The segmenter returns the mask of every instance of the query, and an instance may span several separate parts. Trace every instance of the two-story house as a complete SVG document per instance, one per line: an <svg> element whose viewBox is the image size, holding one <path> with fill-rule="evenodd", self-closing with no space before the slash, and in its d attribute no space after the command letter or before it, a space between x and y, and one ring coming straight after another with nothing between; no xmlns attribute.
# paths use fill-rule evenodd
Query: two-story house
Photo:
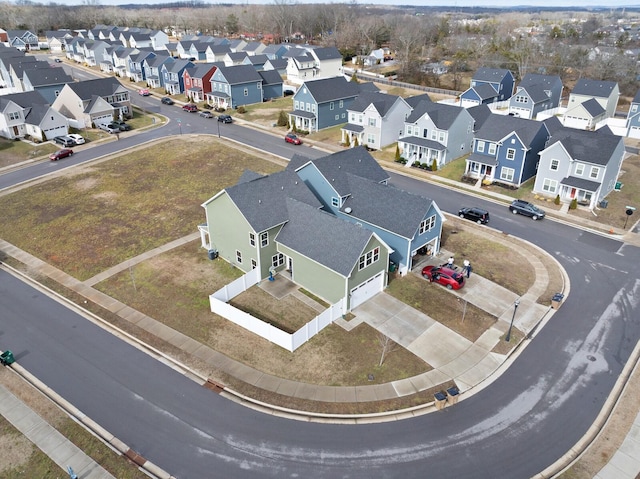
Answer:
<svg viewBox="0 0 640 479"><path fill-rule="evenodd" d="M208 95L208 102L213 105L227 109L245 105L263 102L262 82L262 78L256 70L250 65L238 65L230 67L220 65L215 71L211 79L211 91Z"/></svg>
<svg viewBox="0 0 640 479"><path fill-rule="evenodd" d="M17 49L23 51L40 50L37 34L27 30L6 30L9 46Z"/></svg>
<svg viewBox="0 0 640 479"><path fill-rule="evenodd" d="M559 107L562 96L563 86L561 78L558 76L535 74L526 74L518 86L515 93L509 101L509 113L524 118L535 119L537 114L541 112Z"/></svg>
<svg viewBox="0 0 640 479"><path fill-rule="evenodd" d="M474 136L473 135L474 119L467 109L457 106L426 101L420 101L404 121L404 128L398 141L398 146L402 156L407 160L407 165L411 167L415 162L425 163L432 167L434 159L438 169L453 160L470 152Z"/></svg>
<svg viewBox="0 0 640 479"><path fill-rule="evenodd" d="M180 94L184 92L184 82L183 73L185 69L194 65L190 60L176 59L176 61L164 63L161 67L161 73L165 90L167 94L172 95Z"/></svg>
<svg viewBox="0 0 640 479"><path fill-rule="evenodd" d="M597 123L607 118L612 118L615 114L620 93L619 87L617 82L581 78L576 83L570 94L566 110L564 114L563 121L564 126L581 129L594 129Z"/></svg>
<svg viewBox="0 0 640 479"><path fill-rule="evenodd" d="M4 95L0 95L0 136L9 139L23 138L28 135L36 141L45 141L60 135L65 135L68 131L68 123L66 118L49 106L45 98L37 91L26 92Z"/></svg>
<svg viewBox="0 0 640 479"><path fill-rule="evenodd" d="M361 93L362 84L347 81L344 76L329 78L305 81L293 96L293 111L288 113L290 125L295 125L296 129L310 132L314 132L343 123L348 122L348 109L355 98Z"/></svg>
<svg viewBox="0 0 640 479"><path fill-rule="evenodd" d="M185 91L187 98L194 102L198 102L205 101L211 90L211 79L217 67L222 66L221 62L217 64L211 63L199 63L190 68L186 68L183 73L184 85Z"/></svg>
<svg viewBox="0 0 640 479"><path fill-rule="evenodd" d="M405 274L411 269L414 257L420 250L434 255L439 251L442 225L446 218L432 200L419 195L412 194L388 185L389 176L363 146L346 150L314 160L295 155L287 165L287 169L295 170L298 175L313 192L322 204L322 209L343 220L372 231L392 249L390 260L396 264L400 273ZM380 282L371 290L377 293Z"/></svg>
<svg viewBox="0 0 640 479"><path fill-rule="evenodd" d="M142 82L146 80L145 71L143 67L144 61L148 58L152 58L156 56L156 53L148 50L140 51L136 49L136 52L130 55L128 61L127 75L132 81L137 82Z"/></svg>
<svg viewBox="0 0 640 479"><path fill-rule="evenodd" d="M111 122L115 117L122 119L132 117L130 90L126 88L114 77L107 77L66 84L52 105L52 108L61 113L69 120L71 125L77 128L86 128Z"/></svg>
<svg viewBox="0 0 640 479"><path fill-rule="evenodd" d="M338 50L334 47L315 48L310 46L306 46L291 49L282 56L288 60L286 72L287 80L293 84L300 85L304 82L315 79L336 77L342 74L342 56Z"/></svg>
<svg viewBox="0 0 640 479"><path fill-rule="evenodd" d="M630 105L626 121L626 135L630 138L640 138L640 89L636 94Z"/></svg>
<svg viewBox="0 0 640 479"><path fill-rule="evenodd" d="M45 99L48 104L52 104L60 93L64 85L74 81L62 68L48 68L46 69L28 69L23 72L23 83L24 91L38 91Z"/></svg>
<svg viewBox="0 0 640 479"><path fill-rule="evenodd" d="M228 44L224 43L218 43L220 44L213 43L209 43L205 51L205 61L208 63L224 62L225 56L229 53L231 53L231 50Z"/></svg>
<svg viewBox="0 0 640 479"><path fill-rule="evenodd" d="M553 134L540 154L540 159L533 191L552 198L559 196L561 201L567 202L574 200L592 209L604 199L614 188L620 172L625 153L624 141L622 137L614 135L607 126L594 131L579 130L571 128L562 128Z"/></svg>
<svg viewBox="0 0 640 479"><path fill-rule="evenodd" d="M148 88L160 88L164 87L164 78L161 73L161 69L164 64L175 62L175 59L167 54L158 52L155 57L151 56L144 59L142 65Z"/></svg>
<svg viewBox="0 0 640 479"><path fill-rule="evenodd" d="M489 182L497 182L514 187L518 187L524 182L536 174L539 152L543 150L549 137L549 132L544 122L509 116L492 114L475 133L472 153L466 160L465 175L474 178Z"/></svg>
<svg viewBox="0 0 640 479"><path fill-rule="evenodd" d="M352 146L365 145L369 148L379 150L397 141L401 129L397 126L402 124L411 111L411 107L402 97L378 92L363 92L358 95L348 108L348 123L341 129L342 143L347 143Z"/></svg>
<svg viewBox="0 0 640 479"><path fill-rule="evenodd" d="M513 95L515 84L515 79L511 70L481 67L474 74L471 81L470 88L460 95L460 106L467 107L474 106L480 104L485 104L507 100Z"/></svg>

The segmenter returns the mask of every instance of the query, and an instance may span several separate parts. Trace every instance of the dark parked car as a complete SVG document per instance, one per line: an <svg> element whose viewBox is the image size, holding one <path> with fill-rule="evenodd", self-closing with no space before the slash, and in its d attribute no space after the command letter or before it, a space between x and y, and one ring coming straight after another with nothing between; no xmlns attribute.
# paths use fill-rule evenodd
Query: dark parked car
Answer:
<svg viewBox="0 0 640 479"><path fill-rule="evenodd" d="M185 104L182 108L183 110L191 113L199 111L197 105L191 103L189 104Z"/></svg>
<svg viewBox="0 0 640 479"><path fill-rule="evenodd" d="M199 112L200 117L207 118L209 119L214 117L214 116L210 111L206 110Z"/></svg>
<svg viewBox="0 0 640 479"><path fill-rule="evenodd" d="M76 142L71 138L67 136L57 136L52 140L56 143L62 146L69 147L67 146L72 146L76 145Z"/></svg>
<svg viewBox="0 0 640 479"><path fill-rule="evenodd" d="M485 224L489 222L490 217L489 212L483 209L475 207L464 207L459 210L458 215L459 217L471 220L476 222L479 224Z"/></svg>
<svg viewBox="0 0 640 479"><path fill-rule="evenodd" d="M523 200L516 199L510 204L509 209L514 215L520 214L531 217L534 221L545 217L545 212L533 204Z"/></svg>
<svg viewBox="0 0 640 479"><path fill-rule="evenodd" d="M174 102L171 98L167 97L163 97L161 100L161 103L167 105L173 105L174 103Z"/></svg>
<svg viewBox="0 0 640 479"><path fill-rule="evenodd" d="M69 149L62 149L49 155L49 159L52 161L56 161L62 158L65 158L69 156L73 155L73 150Z"/></svg>
<svg viewBox="0 0 640 479"><path fill-rule="evenodd" d="M233 121L231 116L226 114L223 114L217 117L219 122L228 123L232 123Z"/></svg>
<svg viewBox="0 0 640 479"><path fill-rule="evenodd" d="M115 120L108 125L112 127L118 129L121 131L129 131L133 128L123 120Z"/></svg>
<svg viewBox="0 0 640 479"><path fill-rule="evenodd" d="M289 133L285 135L285 142L290 143L296 145L300 145L302 144L302 140L296 135L292 133Z"/></svg>
<svg viewBox="0 0 640 479"><path fill-rule="evenodd" d="M453 289L458 290L464 286L465 279L462 274L449 268L440 266L425 266L422 271L422 276L432 282L436 282L445 286L449 289Z"/></svg>

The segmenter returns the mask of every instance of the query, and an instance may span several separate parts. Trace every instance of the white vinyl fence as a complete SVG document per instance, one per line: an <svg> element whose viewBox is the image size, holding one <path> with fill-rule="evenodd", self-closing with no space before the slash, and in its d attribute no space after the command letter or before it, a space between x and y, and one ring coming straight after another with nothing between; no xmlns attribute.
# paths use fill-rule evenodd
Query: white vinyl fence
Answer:
<svg viewBox="0 0 640 479"><path fill-rule="evenodd" d="M345 310L345 299L333 305L292 334L286 332L228 304L231 299L259 282L258 270L254 269L211 295L209 296L211 311L246 329L291 352L295 350L335 320L341 317Z"/></svg>

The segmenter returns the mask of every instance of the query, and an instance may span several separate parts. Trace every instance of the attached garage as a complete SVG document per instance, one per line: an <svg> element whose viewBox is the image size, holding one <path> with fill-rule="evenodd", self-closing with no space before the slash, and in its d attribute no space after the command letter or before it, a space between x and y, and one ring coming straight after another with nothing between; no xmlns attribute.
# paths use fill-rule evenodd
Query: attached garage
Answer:
<svg viewBox="0 0 640 479"><path fill-rule="evenodd" d="M113 114L108 114L110 115L103 115L92 117L92 121L95 126L108 124L109 123L113 121Z"/></svg>
<svg viewBox="0 0 640 479"><path fill-rule="evenodd" d="M633 138L636 139L640 138L640 127L636 126L632 126L629 130L628 135L629 138Z"/></svg>
<svg viewBox="0 0 640 479"><path fill-rule="evenodd" d="M66 125L62 125L55 128L51 128L43 130L43 132L45 135L47 140L50 140L58 136L63 136L67 134L68 133L68 129Z"/></svg>
<svg viewBox="0 0 640 479"><path fill-rule="evenodd" d="M350 295L350 309L355 308L383 290L384 286L384 272L380 272L351 290Z"/></svg>

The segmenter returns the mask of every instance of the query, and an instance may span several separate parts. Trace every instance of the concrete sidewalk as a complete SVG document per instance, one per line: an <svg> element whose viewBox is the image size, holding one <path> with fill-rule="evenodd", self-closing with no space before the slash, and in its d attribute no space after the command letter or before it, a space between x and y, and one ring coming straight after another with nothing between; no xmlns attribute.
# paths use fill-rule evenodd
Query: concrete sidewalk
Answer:
<svg viewBox="0 0 640 479"><path fill-rule="evenodd" d="M82 451L4 387L0 384L0 414L6 418L9 422L57 464L66 475L67 467L70 466L80 479L115 479L112 475L105 470Z"/></svg>

